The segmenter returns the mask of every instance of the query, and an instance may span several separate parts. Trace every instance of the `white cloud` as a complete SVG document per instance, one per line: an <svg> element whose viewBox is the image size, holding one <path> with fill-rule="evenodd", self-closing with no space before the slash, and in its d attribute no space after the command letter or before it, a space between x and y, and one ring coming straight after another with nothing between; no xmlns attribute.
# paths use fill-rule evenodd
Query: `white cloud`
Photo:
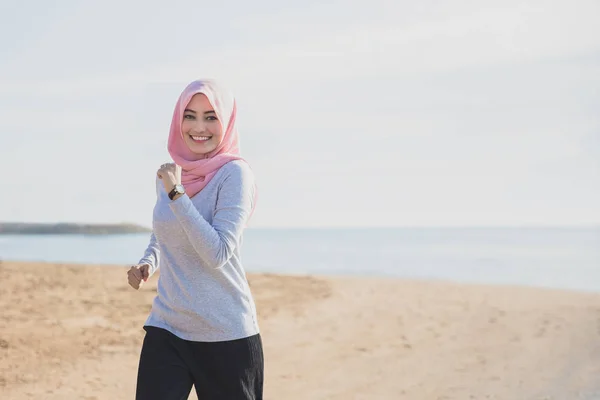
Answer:
<svg viewBox="0 0 600 400"><path fill-rule="evenodd" d="M22 175L35 184L30 188L19 175L7 178L6 188L66 193L72 183L56 177L55 169L71 168L79 192L68 204L37 206L36 197L0 206L0 218L29 218L90 219L90 206L99 211L93 218L147 222L154 199L153 168L167 156L164 147L173 104L183 85L199 76L219 77L233 87L239 98L243 151L251 159L261 184L261 205L254 222L259 225L348 225L480 223L599 221L600 188L592 183L598 178L598 98L600 64L594 56L600 48L600 31L595 20L600 11L598 2L480 2L427 3L374 1L349 4L321 3L288 9L265 1L235 11L228 25L219 26L217 17L203 24L181 24L183 9L126 6L111 22L112 7L83 5L71 14L63 14L0 68L0 149L4 150L0 162L14 165L27 159ZM116 176L138 195L133 203L111 194ZM222 47L214 38L206 33L222 32ZM41 135L35 148L31 132Z"/></svg>
<svg viewBox="0 0 600 400"><path fill-rule="evenodd" d="M263 84L277 86L302 82L349 79L377 75L398 77L407 74L422 74L456 69L529 62L541 59L553 59L574 56L597 50L600 46L596 17L600 12L600 3L590 1L566 2L529 2L504 3L459 4L428 15L419 10L408 10L420 17L413 20L364 21L356 15L344 16L327 24L312 25L308 18L295 28L296 37L289 37L290 21L275 14L236 18L242 25L241 32L252 29L263 41L246 43L242 46L214 46L211 41L190 42L185 35L174 35L172 29L165 32L171 40L144 41L119 19L115 25L121 29L104 31L85 29L87 19L76 15L64 26L56 25L57 30L13 66L18 70L40 58L52 58L57 49L60 53L55 57L76 56L71 52L97 52L112 72L107 74L78 58L78 63L95 72L50 79L42 74L42 83L28 76L26 81L2 81L3 90L14 91L29 89L56 94L69 94L79 90L91 90L111 93L117 90L129 90L152 83L184 83L200 75L221 77L242 87L252 80L262 80ZM135 44L145 49L138 64L126 54L129 47L132 54L139 54ZM400 17L407 5L398 3L396 7L385 11ZM58 47L48 41L69 39L68 46ZM176 57L158 57L152 54L153 45L155 52L172 53ZM82 38L73 37L72 29L84 28ZM142 14L137 20L146 30L151 31ZM199 35L214 25L198 24ZM123 11L124 15L136 15L136 7ZM159 23L151 36L158 39L157 32L163 32ZM125 36L134 42L119 46ZM98 18L102 21L102 13L109 9L102 6ZM370 7L382 5L374 2Z"/></svg>

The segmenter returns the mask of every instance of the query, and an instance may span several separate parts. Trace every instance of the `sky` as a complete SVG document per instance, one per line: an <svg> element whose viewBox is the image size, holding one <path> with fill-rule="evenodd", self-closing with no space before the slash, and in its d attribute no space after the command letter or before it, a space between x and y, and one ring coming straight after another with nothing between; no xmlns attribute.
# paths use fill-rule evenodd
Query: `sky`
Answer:
<svg viewBox="0 0 600 400"><path fill-rule="evenodd" d="M175 101L188 82L200 78L218 78L236 94L242 153L255 172L260 196L250 227L482 226L487 225L600 225L600 30L598 1L513 1L308 0L295 4L272 0L215 2L199 1L48 1L0 2L0 169L4 174L0 187L0 221L113 223L128 222L150 226L155 197L155 173L159 165L170 160L165 144Z"/></svg>

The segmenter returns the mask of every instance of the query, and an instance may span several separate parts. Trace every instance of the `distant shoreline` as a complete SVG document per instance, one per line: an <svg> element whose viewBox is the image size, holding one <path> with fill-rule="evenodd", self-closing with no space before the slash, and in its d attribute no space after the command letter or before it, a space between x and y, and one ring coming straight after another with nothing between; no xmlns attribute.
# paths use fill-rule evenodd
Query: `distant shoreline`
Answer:
<svg viewBox="0 0 600 400"><path fill-rule="evenodd" d="M151 229L140 225L132 224L90 224L68 223L0 223L0 235L51 235L74 234L106 235L117 234L140 233L151 232Z"/></svg>

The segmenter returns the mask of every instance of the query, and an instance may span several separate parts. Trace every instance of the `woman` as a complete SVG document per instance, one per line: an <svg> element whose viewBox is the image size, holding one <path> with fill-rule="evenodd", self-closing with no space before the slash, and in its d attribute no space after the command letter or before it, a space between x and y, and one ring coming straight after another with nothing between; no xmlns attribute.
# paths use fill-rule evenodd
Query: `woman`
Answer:
<svg viewBox="0 0 600 400"><path fill-rule="evenodd" d="M128 271L128 282L135 290L160 267L160 274L157 291L150 314L144 326L146 332L139 361L136 400L186 400L194 384L199 399L224 399L231 400L262 399L264 359L255 306L240 258L243 231L253 211L255 195L254 179L250 166L240 157L236 124L236 106L234 98L212 80L193 81L184 89L175 107L168 142L168 149L174 163L161 165L157 173L157 200L153 214L153 230L150 243L142 259Z"/></svg>

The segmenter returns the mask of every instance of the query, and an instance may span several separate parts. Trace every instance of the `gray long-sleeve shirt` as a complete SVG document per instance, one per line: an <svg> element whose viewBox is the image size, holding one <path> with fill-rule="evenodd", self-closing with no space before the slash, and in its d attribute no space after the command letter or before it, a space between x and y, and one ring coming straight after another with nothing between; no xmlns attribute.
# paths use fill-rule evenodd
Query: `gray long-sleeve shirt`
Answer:
<svg viewBox="0 0 600 400"><path fill-rule="evenodd" d="M243 232L252 210L254 198L254 176L249 166L244 161L233 161L224 165L204 188L192 198L184 195L173 201L169 199L161 181L157 179L157 200L153 214L153 230L148 248L140 262L150 264L150 275L160 268L157 292L146 324L166 329L182 339L208 342L232 340L250 336L259 332L255 305L240 257Z"/></svg>

